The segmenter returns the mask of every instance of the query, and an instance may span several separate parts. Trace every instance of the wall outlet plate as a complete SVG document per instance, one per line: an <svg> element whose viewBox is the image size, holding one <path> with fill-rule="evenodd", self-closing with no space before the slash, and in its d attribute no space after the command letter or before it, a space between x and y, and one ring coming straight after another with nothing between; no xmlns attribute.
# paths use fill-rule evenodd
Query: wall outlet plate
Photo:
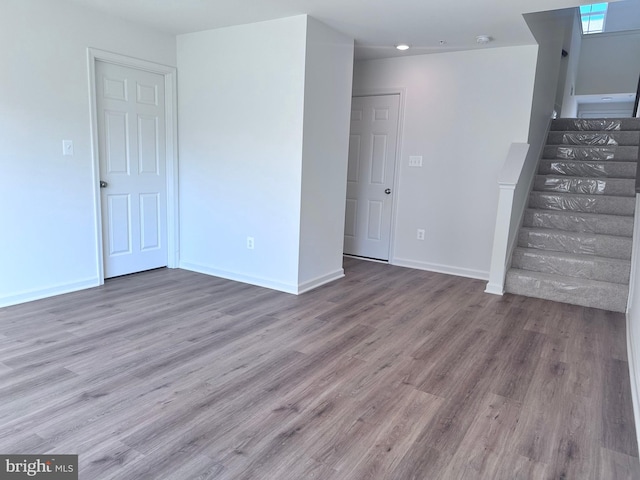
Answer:
<svg viewBox="0 0 640 480"><path fill-rule="evenodd" d="M423 163L423 157L421 156L410 156L409 159L409 166L412 167L422 167Z"/></svg>

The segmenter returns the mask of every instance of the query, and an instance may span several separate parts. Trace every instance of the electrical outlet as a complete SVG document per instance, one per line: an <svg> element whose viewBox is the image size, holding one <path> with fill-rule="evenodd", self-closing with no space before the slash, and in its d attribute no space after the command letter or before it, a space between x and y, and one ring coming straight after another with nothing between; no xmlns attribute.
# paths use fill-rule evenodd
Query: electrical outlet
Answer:
<svg viewBox="0 0 640 480"><path fill-rule="evenodd" d="M409 159L409 166L412 167L422 167L423 163L423 157L421 156L410 156Z"/></svg>
<svg viewBox="0 0 640 480"><path fill-rule="evenodd" d="M254 249L254 238L252 237L247 237L246 243L247 247L247 249Z"/></svg>
<svg viewBox="0 0 640 480"><path fill-rule="evenodd" d="M417 239L420 240L425 240L425 229L417 229Z"/></svg>

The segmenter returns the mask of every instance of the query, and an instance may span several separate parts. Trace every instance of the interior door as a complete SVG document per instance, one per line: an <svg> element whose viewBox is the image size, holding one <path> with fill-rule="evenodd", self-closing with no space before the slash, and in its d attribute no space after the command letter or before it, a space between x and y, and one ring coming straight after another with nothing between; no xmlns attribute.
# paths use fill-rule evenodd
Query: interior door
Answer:
<svg viewBox="0 0 640 480"><path fill-rule="evenodd" d="M96 85L99 152L104 266L105 278L166 266L168 257L167 240L167 187L165 153L166 130L164 96L164 79L161 75L98 61L96 65Z"/></svg>
<svg viewBox="0 0 640 480"><path fill-rule="evenodd" d="M391 233L392 205L397 142L399 110L399 95L372 96L354 97L352 101L351 126L349 149L344 247L344 252L347 254L388 261Z"/></svg>

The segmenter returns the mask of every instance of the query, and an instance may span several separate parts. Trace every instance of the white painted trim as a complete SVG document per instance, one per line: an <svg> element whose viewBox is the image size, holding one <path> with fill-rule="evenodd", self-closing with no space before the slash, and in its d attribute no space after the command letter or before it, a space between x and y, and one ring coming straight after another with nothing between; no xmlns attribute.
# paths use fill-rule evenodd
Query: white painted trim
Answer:
<svg viewBox="0 0 640 480"><path fill-rule="evenodd" d="M344 269L340 268L340 269L336 271L316 278L299 284L297 289L297 293L300 294L310 291L321 286L339 279L345 277Z"/></svg>
<svg viewBox="0 0 640 480"><path fill-rule="evenodd" d="M507 251L505 269L507 272L511 266L513 254L516 247L518 246L519 234L524 222L524 216L526 209L528 205L528 200L525 204L525 209L523 209L517 222L516 223L517 227L515 231L515 234L510 236L510 238ZM506 272L505 273L505 279L506 277Z"/></svg>
<svg viewBox="0 0 640 480"><path fill-rule="evenodd" d="M486 293L501 295L504 293L504 286L509 260L509 237L510 231L514 197L515 185L509 184L500 184L493 243L489 277L489 282L485 290Z"/></svg>
<svg viewBox="0 0 640 480"><path fill-rule="evenodd" d="M636 372L636 366L637 350L631 334L631 324L632 312L628 309L626 316L627 348L628 356L627 360L629 371L631 394L632 392L632 403L634 414L634 420L638 444L640 444L640 393L638 390L638 383L636 375L640 372Z"/></svg>
<svg viewBox="0 0 640 480"><path fill-rule="evenodd" d="M389 249L387 256L389 260L395 255L395 242L397 227L397 212L400 189L399 191L402 153L402 137L404 129L405 102L406 98L406 87L396 87L394 88L383 88L360 91L353 91L352 97L374 96L395 95L399 95L399 101L398 120L396 144L396 154L394 172L391 219Z"/></svg>
<svg viewBox="0 0 640 480"><path fill-rule="evenodd" d="M636 206L634 218L633 241L631 264L631 271L629 285L629 293L626 314L627 358L629 372L632 401L637 440L640 445L640 397L638 377L640 371L637 370L638 348L634 341L634 336L636 333L633 327L634 317L637 317L638 305L634 304L635 292L639 281L638 276L640 272L639 264L640 258L640 225L639 217L640 213L640 195L636 193ZM636 322L640 321L640 318L635 318Z"/></svg>
<svg viewBox="0 0 640 480"><path fill-rule="evenodd" d="M389 260L381 260L373 258L354 255L348 254L343 254L343 257L352 258L359 260L383 264L390 264Z"/></svg>
<svg viewBox="0 0 640 480"><path fill-rule="evenodd" d="M515 189L515 187L519 181L529 151L530 145L526 143L519 143L515 142L510 145L508 153L502 168L498 176L498 185Z"/></svg>
<svg viewBox="0 0 640 480"><path fill-rule="evenodd" d="M638 218L640 214L640 194L636 194L635 199L634 222L632 241L631 269L628 290L629 292L626 311L628 315L633 307L633 299L637 281L638 281L637 277L638 273L637 268L640 253L638 250L640 247L640 222Z"/></svg>
<svg viewBox="0 0 640 480"><path fill-rule="evenodd" d="M520 180L530 147L527 143L512 143L502 168L498 176L499 194L489 276L489 282L485 290L486 293L503 295L506 273L514 246L513 238L517 238L517 234L511 239L513 208L516 187Z"/></svg>
<svg viewBox="0 0 640 480"><path fill-rule="evenodd" d="M180 261L179 268L226 279L239 282L267 288L291 294L298 294L298 286L294 284L287 284L269 279L243 274L236 272L221 270L210 266Z"/></svg>
<svg viewBox="0 0 640 480"><path fill-rule="evenodd" d="M0 308L41 299L72 292L94 287L101 285L97 277L95 277L75 282L60 284L41 289L25 291L20 293L0 298Z"/></svg>
<svg viewBox="0 0 640 480"><path fill-rule="evenodd" d="M486 287L485 289L485 293L487 293L502 296L505 292L504 288L504 284L503 284L488 282Z"/></svg>
<svg viewBox="0 0 640 480"><path fill-rule="evenodd" d="M167 184L167 264L169 268L177 268L179 261L179 220L178 175L177 100L177 68L93 48L87 48L90 104L90 123L92 140L94 211L96 239L96 256L97 260L96 271L100 286L104 281L104 264L102 238L101 198L99 186L100 174L97 117L97 106L95 72L96 61L100 61L163 75L165 84L166 160Z"/></svg>
<svg viewBox="0 0 640 480"><path fill-rule="evenodd" d="M425 262L399 258L395 258L389 262L393 265L446 274L488 281L489 276L489 272L446 265Z"/></svg>
<svg viewBox="0 0 640 480"><path fill-rule="evenodd" d="M99 284L101 286L104 282L104 265L103 252L102 229L101 195L99 188L100 175L99 160L99 151L97 113L97 100L95 74L95 68L96 56L89 48L87 52L88 58L88 78L89 82L90 112L91 148L92 164L92 175L93 183L92 187L93 195L94 221L94 226L96 254L96 272Z"/></svg>

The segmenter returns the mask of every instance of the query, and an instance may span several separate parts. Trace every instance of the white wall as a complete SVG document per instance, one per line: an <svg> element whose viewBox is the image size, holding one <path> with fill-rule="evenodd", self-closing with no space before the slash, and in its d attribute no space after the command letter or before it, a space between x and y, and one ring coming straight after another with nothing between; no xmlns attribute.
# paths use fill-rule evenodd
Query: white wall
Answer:
<svg viewBox="0 0 640 480"><path fill-rule="evenodd" d="M608 4L605 26L605 31L612 31L635 30L639 29L640 15L640 3L636 0L626 0L624 1L615 1Z"/></svg>
<svg viewBox="0 0 640 480"><path fill-rule="evenodd" d="M503 294L506 269L510 266L511 254L515 247L524 212L527 206L532 184L546 139L554 108L559 98L558 90L564 87L570 67L562 62L561 51L571 40L571 30L574 23L575 15L572 9L558 11L544 12L525 15L525 19L538 44L534 86L529 127L528 145L513 144L513 149L506 161L498 180L500 184L501 200L496 218L496 222L491 277L486 291L490 293ZM524 152L524 159L520 152Z"/></svg>
<svg viewBox="0 0 640 480"><path fill-rule="evenodd" d="M573 23L571 27L571 39L567 50L569 54L567 58L567 71L563 95L562 106L560 116L567 118L573 118L577 117L577 108L576 93L575 93L578 71L582 40L581 21L577 11L574 14Z"/></svg>
<svg viewBox="0 0 640 480"><path fill-rule="evenodd" d="M496 179L512 142L526 142L528 138L537 46L521 46L357 62L354 71L354 92L359 94L374 93L382 89L405 89L401 154L396 173L399 177L396 199L396 219L391 262L396 264L486 279L489 271L498 195ZM424 168L407 167L410 155L423 155ZM427 233L424 241L415 240L417 228L425 228Z"/></svg>
<svg viewBox="0 0 640 480"><path fill-rule="evenodd" d="M82 8L70 3L46 0L3 0L0 20L0 165L0 306L96 285L98 281L93 177L89 117L89 96L87 58L87 46L170 65L176 65L175 37L154 32L143 27ZM62 139L74 141L74 157L62 157Z"/></svg>
<svg viewBox="0 0 640 480"><path fill-rule="evenodd" d="M301 163L303 132L306 16L283 19L182 35L177 38L179 82L179 144L181 267L289 291L297 285L298 275ZM246 236L255 238L255 250L246 249Z"/></svg>
<svg viewBox="0 0 640 480"><path fill-rule="evenodd" d="M181 267L223 277L295 293L342 275L341 248L345 197L349 104L353 42L306 15L178 36L181 245ZM247 236L255 238L255 250L246 249Z"/></svg>
<svg viewBox="0 0 640 480"><path fill-rule="evenodd" d="M577 117L582 118L612 118L629 117L633 116L634 101L624 102L608 102L594 103L580 103L578 106L578 110Z"/></svg>
<svg viewBox="0 0 640 480"><path fill-rule="evenodd" d="M513 248L521 222L523 213L527 206L531 187L546 140L553 113L561 67L561 55L566 29L571 28L573 18L569 11L562 12L545 12L525 15L525 19L538 44L534 86L529 127L528 142L530 146L520 179L514 193L514 199L510 229L509 249Z"/></svg>
<svg viewBox="0 0 640 480"><path fill-rule="evenodd" d="M627 322L627 347L631 386L636 432L640 444L640 332L640 225L638 219L638 215L640 211L640 195L636 195L636 216L634 226L631 272L628 306L626 318Z"/></svg>
<svg viewBox="0 0 640 480"><path fill-rule="evenodd" d="M576 95L602 94L636 93L640 71L640 31L622 32L598 34L583 36L576 88Z"/></svg>
<svg viewBox="0 0 640 480"><path fill-rule="evenodd" d="M581 30L579 12L580 11L576 8L553 12L546 12L535 14L530 14L525 17L530 19L536 16L547 16L551 15L556 17L567 18L563 22L561 29L563 33L560 68L555 104L555 110L560 117L566 92L568 96L571 92L571 86L575 83L574 79L577 68L579 48L576 44L581 41ZM567 55L563 56L566 51Z"/></svg>
<svg viewBox="0 0 640 480"><path fill-rule="evenodd" d="M350 119L354 40L338 33L313 18L308 18L305 81L304 119L300 241L299 276L300 289L304 290L342 275L344 219Z"/></svg>

